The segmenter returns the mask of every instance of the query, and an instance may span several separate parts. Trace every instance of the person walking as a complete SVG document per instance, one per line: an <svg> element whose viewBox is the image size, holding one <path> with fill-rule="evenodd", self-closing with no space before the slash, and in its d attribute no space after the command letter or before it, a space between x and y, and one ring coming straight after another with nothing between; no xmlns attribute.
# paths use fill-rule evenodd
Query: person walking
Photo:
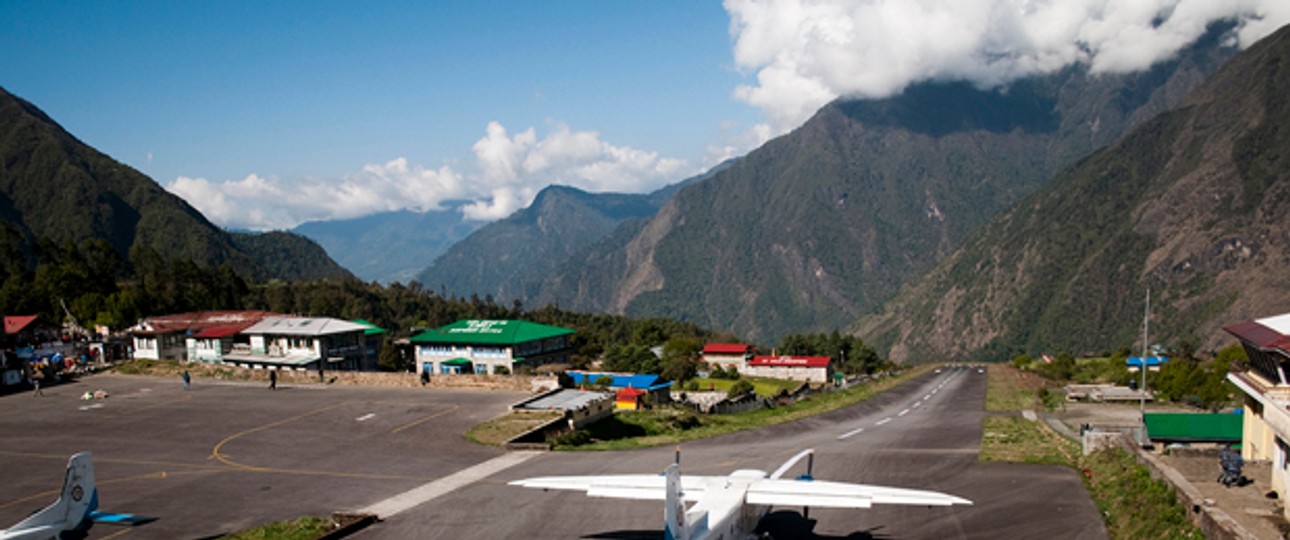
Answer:
<svg viewBox="0 0 1290 540"><path fill-rule="evenodd" d="M41 386L41 382L44 377L43 372L38 368L34 370L32 377L32 382L34 386L34 396L44 396L43 391Z"/></svg>
<svg viewBox="0 0 1290 540"><path fill-rule="evenodd" d="M276 369L271 369L269 372L269 379L270 383L269 388L271 390L276 390L277 377L276 373Z"/></svg>
<svg viewBox="0 0 1290 540"><path fill-rule="evenodd" d="M191 378L189 373L186 369L182 374L182 378L184 385L184 391L188 391L190 387Z"/></svg>

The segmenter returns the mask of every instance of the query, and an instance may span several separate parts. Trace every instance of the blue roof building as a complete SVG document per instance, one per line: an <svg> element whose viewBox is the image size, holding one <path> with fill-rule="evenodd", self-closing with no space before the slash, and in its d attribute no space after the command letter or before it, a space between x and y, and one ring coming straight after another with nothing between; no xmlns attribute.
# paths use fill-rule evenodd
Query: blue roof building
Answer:
<svg viewBox="0 0 1290 540"><path fill-rule="evenodd" d="M601 377L610 377L614 380L609 386L613 388L634 388L651 392L667 388L673 385L673 381L659 382L660 376L649 374L637 374L589 373L571 371L567 373L575 384L581 385L585 384L589 385L593 384Z"/></svg>
<svg viewBox="0 0 1290 540"><path fill-rule="evenodd" d="M1141 368L1144 362L1148 370L1158 370L1162 365L1168 361L1168 357L1158 356L1153 356L1149 357L1130 357L1126 359L1126 365L1131 371L1135 371Z"/></svg>

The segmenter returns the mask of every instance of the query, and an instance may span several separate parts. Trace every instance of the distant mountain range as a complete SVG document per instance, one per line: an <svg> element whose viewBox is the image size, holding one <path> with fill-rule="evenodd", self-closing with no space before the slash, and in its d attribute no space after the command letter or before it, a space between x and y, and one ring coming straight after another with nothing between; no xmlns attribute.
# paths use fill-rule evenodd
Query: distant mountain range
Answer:
<svg viewBox="0 0 1290 540"><path fill-rule="evenodd" d="M892 358L1005 358L1014 353L1047 351L1096 352L1118 345L1140 344L1147 287L1151 288L1151 331L1155 339L1211 350L1231 341L1220 329L1224 324L1287 312L1290 304L1290 174L1290 27L1286 27L1241 53L1173 109L1159 115L1057 177L1053 182L988 224L932 272L901 293L880 314L866 318L857 329L890 349Z"/></svg>
<svg viewBox="0 0 1290 540"><path fill-rule="evenodd" d="M463 202L448 203L444 209L422 212L408 211L384 212L352 219L308 222L295 227L292 232L316 241L340 264L363 280L385 283L412 281L426 266L456 243L486 223L465 220L460 210Z"/></svg>
<svg viewBox="0 0 1290 540"><path fill-rule="evenodd" d="M555 185L541 191L530 206L504 219L487 225L453 246L417 275L417 279L428 288L462 296L476 295L502 301L531 299L538 293L538 287L564 264L616 230L621 225L649 218L684 185L701 181L730 165L726 162L701 175L670 185L648 194L590 193L575 188Z"/></svg>
<svg viewBox="0 0 1290 540"><path fill-rule="evenodd" d="M1172 106L1235 52L1221 44L1228 28L1217 28L1173 59L1144 72L1122 75L1091 75L1078 66L1047 76L1016 81L1004 89L985 91L963 83L924 83L890 99L832 102L796 131L767 143L709 179L686 186L646 222L627 224L569 261L542 282L529 304L554 303L567 309L677 318L720 329L729 329L754 341L772 343L788 333L850 327L856 319L876 311L905 285L915 281L961 245L971 233L1048 182L1059 171ZM497 291L495 284L480 283L479 290Z"/></svg>
<svg viewBox="0 0 1290 540"><path fill-rule="evenodd" d="M0 219L20 241L16 249L30 257L37 242L43 239L60 244L69 242L74 245L91 238L105 239L123 258L135 247L149 248L169 259L184 259L208 266L227 264L246 277L254 279L306 279L347 277L351 274L333 262L316 244L294 235L278 234L255 238L232 235L215 226L179 197L172 195L147 176L103 154L75 138L34 105L0 88Z"/></svg>

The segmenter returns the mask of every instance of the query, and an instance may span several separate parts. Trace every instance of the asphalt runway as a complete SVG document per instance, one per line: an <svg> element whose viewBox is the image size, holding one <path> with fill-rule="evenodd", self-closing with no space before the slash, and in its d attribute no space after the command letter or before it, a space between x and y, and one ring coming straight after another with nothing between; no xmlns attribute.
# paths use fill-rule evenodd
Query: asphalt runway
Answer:
<svg viewBox="0 0 1290 540"><path fill-rule="evenodd" d="M254 384L216 384L198 379L187 393L179 380L106 375L48 389L43 399L23 393L0 396L6 414L0 417L0 524L7 526L55 499L68 456L79 450L93 450L103 510L156 516L158 521L132 529L95 525L90 538L208 538L275 520L381 506L401 494L434 491L436 498L404 504L402 510L352 537L362 540L389 538L662 538L661 502L590 499L579 493L549 493L506 486L511 479L558 474L647 473L661 471L673 460L673 447L626 452L544 453L495 472L486 466L504 461L511 455L467 442L462 434L471 426L500 414L523 394L481 391L334 387L267 388ZM774 469L801 449L816 448L816 478L942 491L974 500L975 506L950 508L880 507L868 510L813 509L806 520L798 508L777 508L766 522L775 538L1106 538L1098 513L1075 471L1059 467L982 463L978 461L986 376L971 368L928 374L858 405L806 420L685 444L681 455L684 474L722 475L739 468ZM79 401L81 392L102 388L112 393L106 401Z"/></svg>
<svg viewBox="0 0 1290 540"><path fill-rule="evenodd" d="M813 509L805 519L800 508L777 508L764 523L775 538L835 539L1004 538L1089 539L1108 537L1097 510L1076 471L1061 467L978 462L987 375L965 368L929 374L858 405L801 421L684 444L681 461L683 474L721 475L743 467L771 471L802 449L816 448L815 478L941 491L974 500L975 506L944 508L889 506L863 510ZM660 472L674 459L673 447L626 452L548 453L505 470L489 478L389 518L353 537L362 540L393 538L537 538L662 539L662 502L595 499L573 492L546 492L506 486L507 481L534 476L640 473Z"/></svg>
<svg viewBox="0 0 1290 540"><path fill-rule="evenodd" d="M74 452L92 451L102 510L158 517L158 521L131 529L98 524L91 529L89 538L161 539L210 538L276 520L359 508L505 453L501 450L472 444L462 434L473 425L501 414L526 394L510 392L279 385L275 392L258 383L219 383L198 379L186 393L181 381L146 377L99 375L44 389L44 398L25 392L0 396L0 520L4 528L53 501L61 487L67 460ZM105 400L81 401L82 392L104 388L111 396Z"/></svg>

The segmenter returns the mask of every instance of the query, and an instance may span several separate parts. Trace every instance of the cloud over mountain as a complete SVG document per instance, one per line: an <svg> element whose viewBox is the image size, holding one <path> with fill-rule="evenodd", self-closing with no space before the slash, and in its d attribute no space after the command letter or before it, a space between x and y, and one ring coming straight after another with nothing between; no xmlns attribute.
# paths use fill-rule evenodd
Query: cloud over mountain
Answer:
<svg viewBox="0 0 1290 540"><path fill-rule="evenodd" d="M1025 76L1051 72L1075 63L1087 64L1093 72L1119 73L1144 69L1171 56L1201 35L1209 23L1225 19L1239 21L1234 38L1243 48L1290 21L1290 3L1283 0L864 0L782 0L776 1L726 0L737 67L755 73L756 83L736 88L735 97L763 110L773 134L796 128L820 107L838 97L886 97L898 93L912 83L930 80L965 80L987 89Z"/></svg>
<svg viewBox="0 0 1290 540"><path fill-rule="evenodd" d="M356 173L341 178L283 177L251 174L239 180L218 181L180 176L165 188L182 197L214 222L226 227L260 230L285 229L310 220L346 219L379 212L410 208L421 210L439 209L446 200L468 200L474 202L463 207L464 219L496 220L528 205L539 191L554 182L594 192L639 192L657 188L690 173L687 162L603 141L596 131L573 131L561 123L540 139L534 127L512 135L498 122L489 122L485 135L473 145L474 163L461 172L448 165L432 168L410 164L403 156L381 164L368 164Z"/></svg>

